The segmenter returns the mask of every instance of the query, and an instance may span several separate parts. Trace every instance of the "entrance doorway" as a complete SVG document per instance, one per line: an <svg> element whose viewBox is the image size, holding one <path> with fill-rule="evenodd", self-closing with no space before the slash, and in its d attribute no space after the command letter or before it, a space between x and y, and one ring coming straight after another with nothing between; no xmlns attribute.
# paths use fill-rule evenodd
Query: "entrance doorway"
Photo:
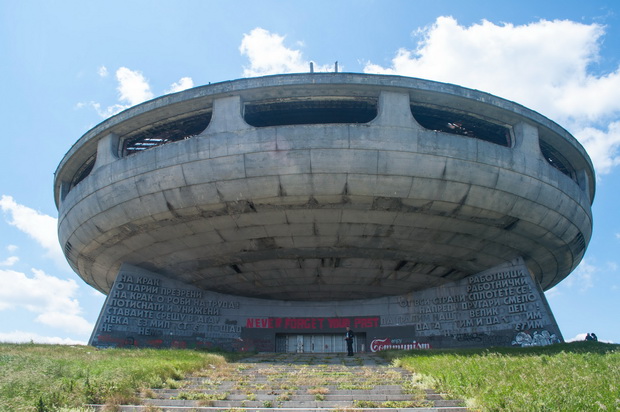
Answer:
<svg viewBox="0 0 620 412"><path fill-rule="evenodd" d="M276 334L276 352L297 353L347 353L346 344L344 337L344 333L340 334ZM365 352L366 348L366 333L356 333L353 344L354 352Z"/></svg>

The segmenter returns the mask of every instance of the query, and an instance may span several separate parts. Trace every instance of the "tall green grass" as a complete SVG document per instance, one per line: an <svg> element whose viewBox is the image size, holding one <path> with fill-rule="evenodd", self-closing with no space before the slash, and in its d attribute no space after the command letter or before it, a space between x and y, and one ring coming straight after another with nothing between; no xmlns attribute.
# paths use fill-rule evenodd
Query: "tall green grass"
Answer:
<svg viewBox="0 0 620 412"><path fill-rule="evenodd" d="M620 410L620 346L593 342L577 342L543 347L521 348L501 348L468 350L388 351L383 356L393 359L394 363L424 375L427 382L438 390L467 401L470 407L486 411L573 411ZM143 388L171 386L187 374L209 365L222 366L233 356L190 350L109 349L103 350L82 346L0 344L0 411L53 411L65 408L77 408L89 403L107 403L111 405L136 401L136 392Z"/></svg>
<svg viewBox="0 0 620 412"><path fill-rule="evenodd" d="M79 407L89 403L99 403L118 404L135 400L136 391L142 388L153 388L162 387L168 381L182 378L188 373L202 368L210 364L215 365L227 362L222 355L190 350L148 350L114 349L100 350L86 346L73 346L26 344L0 344L0 411L53 411L63 407Z"/></svg>
<svg viewBox="0 0 620 412"><path fill-rule="evenodd" d="M620 346L595 342L575 342L542 347L478 349L474 350L391 351L385 355L397 364L427 377L435 388L456 398L465 399L470 407L485 411L620 411Z"/></svg>

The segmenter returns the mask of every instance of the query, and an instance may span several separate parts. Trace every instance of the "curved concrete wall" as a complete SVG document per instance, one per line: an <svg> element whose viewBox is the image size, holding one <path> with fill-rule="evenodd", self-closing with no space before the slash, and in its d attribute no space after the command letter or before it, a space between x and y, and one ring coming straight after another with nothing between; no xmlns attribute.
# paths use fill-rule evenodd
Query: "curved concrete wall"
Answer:
<svg viewBox="0 0 620 412"><path fill-rule="evenodd" d="M570 135L549 120L516 104L466 89L436 84L435 103L456 105L477 116L493 116L512 128L514 147L504 147L476 139L426 130L417 124L408 108L413 95L428 101L427 91L401 86L402 78L366 75L296 76L299 94L313 90L307 79L339 79L339 94L378 94L378 117L366 124L299 125L255 128L242 121L243 101L257 99L261 79L253 79L248 92L234 90L235 81L214 88L211 123L201 135L120 158L119 143L130 122L149 123L170 103L171 111L182 112L182 96L164 97L109 120L80 139L61 163L56 178L56 194L59 205L59 235L70 264L90 284L107 294L122 263L130 263L206 289L228 294L287 300L339 300L393 296L454 281L522 256L544 289L550 288L569 274L580 261L591 235L592 221L590 205L594 191L593 171L588 156ZM558 146L577 171L575 181L548 164L539 152L539 134ZM90 175L68 191L73 172L94 148L97 143L97 160ZM265 79L268 96L277 95L277 78L288 84L281 96L296 90L288 75ZM186 92L186 110L198 110L196 101L209 93L193 91Z"/></svg>

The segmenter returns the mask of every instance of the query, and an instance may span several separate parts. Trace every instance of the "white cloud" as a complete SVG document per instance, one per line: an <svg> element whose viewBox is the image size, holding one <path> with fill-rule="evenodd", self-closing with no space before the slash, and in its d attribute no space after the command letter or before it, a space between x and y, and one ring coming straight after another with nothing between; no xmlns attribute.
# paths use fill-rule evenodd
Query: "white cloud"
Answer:
<svg viewBox="0 0 620 412"><path fill-rule="evenodd" d="M42 271L33 269L33 277L28 277L25 273L9 270L0 270L0 282L3 286L0 290L0 311L11 309L24 309L37 315L36 321L45 325L61 329L66 331L84 335L91 332L94 326L81 317L82 310L78 301L75 297L78 289L76 282L70 279L65 280L46 274Z"/></svg>
<svg viewBox="0 0 620 412"><path fill-rule="evenodd" d="M76 314L65 313L58 311L42 312L35 320L39 323L63 330L76 333L82 335L87 335L91 333L94 325L89 322L80 315ZM79 308L79 302L78 304L78 310Z"/></svg>
<svg viewBox="0 0 620 412"><path fill-rule="evenodd" d="M50 344L77 345L86 345L86 342L68 338L52 337L42 336L38 334L24 331L14 331L6 333L0 333L0 342L11 343L27 343L31 342L35 343Z"/></svg>
<svg viewBox="0 0 620 412"><path fill-rule="evenodd" d="M101 104L93 101L91 101L86 103L85 102L81 102L77 104L77 108L92 107L96 111L99 116L103 118L107 118L112 116L130 107L129 105L125 105L117 104L109 106L102 108Z"/></svg>
<svg viewBox="0 0 620 412"><path fill-rule="evenodd" d="M591 332L587 332L585 333L580 333L575 336L572 338L566 340L566 342L572 342L581 341L585 341L585 340L587 333L589 333ZM600 339L600 336L598 339L599 342L606 343L611 343L613 344L614 342L608 340Z"/></svg>
<svg viewBox="0 0 620 412"><path fill-rule="evenodd" d="M98 70L98 75L101 77L107 77L109 73L108 74L108 69L104 66L100 66Z"/></svg>
<svg viewBox="0 0 620 412"><path fill-rule="evenodd" d="M2 261L0 261L0 266L12 266L19 261L19 257L15 256L11 256L6 259Z"/></svg>
<svg viewBox="0 0 620 412"><path fill-rule="evenodd" d="M574 271L560 283L551 289L546 291L545 295L548 300L551 300L569 290L576 290L583 293L594 287L595 280L597 280L598 274L603 271L601 268L595 265L591 264L589 260L583 259ZM607 265L607 270L614 270L616 264L610 261Z"/></svg>
<svg viewBox="0 0 620 412"><path fill-rule="evenodd" d="M616 94L620 87L620 67L611 73L596 75L588 71L599 59L599 48L605 28L597 24L590 25L564 20L547 21L543 20L525 25L497 24L486 21L466 27L462 26L452 17L438 17L434 24L414 33L419 40L415 50L399 49L388 68L370 62L365 65L365 72L396 74L424 78L457 84L486 91L523 104L557 121L572 131L589 151L598 173L609 173L614 166L620 164L620 127L616 120L620 112L620 101Z"/></svg>
<svg viewBox="0 0 620 412"><path fill-rule="evenodd" d="M153 94L150 89L150 85L141 72L132 70L125 67L120 67L116 72L115 76L118 83L117 88L119 95L119 103L104 107L99 103L94 101L86 102L81 102L77 104L77 108L88 107L92 107L101 118L108 118L128 108L153 98ZM99 75L103 77L107 77L107 69L103 65L99 70Z"/></svg>
<svg viewBox="0 0 620 412"><path fill-rule="evenodd" d="M131 106L132 106L154 98L148 82L141 72L132 70L125 67L121 67L116 72L116 78L119 83L117 89L120 94L119 100L122 102L126 102Z"/></svg>
<svg viewBox="0 0 620 412"><path fill-rule="evenodd" d="M195 86L191 77L184 77L179 80L179 81L172 84L169 89L165 91L166 94L179 92L193 87Z"/></svg>
<svg viewBox="0 0 620 412"><path fill-rule="evenodd" d="M155 97L152 91L149 83L145 76L138 70L132 70L126 67L121 67L115 71L115 77L117 81L118 98L119 102L108 106L105 106L100 103L95 101L81 102L77 104L77 108L90 107L94 109L100 117L107 118L138 104L151 99ZM167 94L185 90L194 86L193 81L190 77L183 77L177 82L172 84L169 89L164 92ZM98 70L98 74L102 77L107 77L108 71L105 66L101 66Z"/></svg>
<svg viewBox="0 0 620 412"><path fill-rule="evenodd" d="M303 59L300 51L287 48L283 44L285 37L277 34L273 34L266 30L261 28L255 28L248 34L244 34L239 50L242 55L246 55L250 61L250 67L244 68L243 75L248 77L272 74L309 71L309 65Z"/></svg>
<svg viewBox="0 0 620 412"><path fill-rule="evenodd" d="M574 135L582 144L592 159L596 168L598 173L603 174L610 173L614 167L620 165L620 121L616 121L607 125L606 130L583 124L571 128Z"/></svg>
<svg viewBox="0 0 620 412"><path fill-rule="evenodd" d="M32 238L47 251L46 255L55 260L59 265L66 266L66 261L60 247L57 235L57 219L39 212L26 206L18 204L11 196L3 195L0 199L0 207L8 216L7 222Z"/></svg>
<svg viewBox="0 0 620 412"><path fill-rule="evenodd" d="M298 50L287 48L284 44L285 36L281 36L258 27L253 29L250 33L244 34L239 50L241 54L247 56L251 65L244 68L243 76L248 77L276 74L310 72L310 61L304 59L301 52ZM318 72L323 71L331 71L333 66L327 65L322 66L314 64L314 70ZM304 43L296 43L299 47Z"/></svg>
<svg viewBox="0 0 620 412"><path fill-rule="evenodd" d="M574 287L578 288L580 292L584 292L594 286L594 282L596 275L600 270L597 266L592 265L584 258L574 271L562 282L562 286L570 288Z"/></svg>
<svg viewBox="0 0 620 412"><path fill-rule="evenodd" d="M553 288L546 291L544 293L547 300L552 300L557 296L561 295L560 287L561 286L557 285L553 287Z"/></svg>
<svg viewBox="0 0 620 412"><path fill-rule="evenodd" d="M0 262L0 266L12 266L19 261L19 257L15 256L9 256L9 257L1 261ZM8 252L12 254L18 250L18 247L15 245L8 245L6 248Z"/></svg>
<svg viewBox="0 0 620 412"><path fill-rule="evenodd" d="M584 341L587 334L588 333L580 333L578 334L572 338L566 340L566 342Z"/></svg>

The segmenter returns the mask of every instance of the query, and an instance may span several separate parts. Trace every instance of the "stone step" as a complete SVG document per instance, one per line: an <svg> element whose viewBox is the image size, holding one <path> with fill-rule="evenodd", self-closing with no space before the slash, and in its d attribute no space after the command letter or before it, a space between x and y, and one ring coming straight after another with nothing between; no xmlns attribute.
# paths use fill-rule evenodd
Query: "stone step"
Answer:
<svg viewBox="0 0 620 412"><path fill-rule="evenodd" d="M404 401L411 400L411 395L403 394L360 394L340 395L328 394L322 395L300 394L294 394L285 398L291 401L313 401L321 398L326 401L341 401L368 400L384 401L393 400ZM259 394L254 398L259 401L279 399L283 399L282 394L275 395ZM227 396L226 400L235 401L244 400L248 400L248 396L244 394L232 394Z"/></svg>
<svg viewBox="0 0 620 412"><path fill-rule="evenodd" d="M322 395L322 399L326 401L353 401L358 400L373 401L407 401L412 399L412 395L399 393L382 393L376 394L370 393L334 394L331 393ZM266 393L249 395L244 393L235 393L227 394L226 400L231 401L255 400L260 401L286 400L295 401L309 401L316 400L319 395L294 393L290 394L283 392L272 394ZM459 406L460 401L451 400L447 400L439 395L431 395L424 398L436 406ZM161 396L154 398L144 398L144 402L159 401L167 402L172 401L183 401L183 399L172 399L176 396Z"/></svg>
<svg viewBox="0 0 620 412"><path fill-rule="evenodd" d="M310 409L359 409L353 400L329 400L317 401L313 399L307 400L301 400L279 401L275 399L269 400L239 401L230 400L205 402L201 401L175 400L145 400L144 405L150 405L159 407L161 409L185 407L190 409L193 408L208 407L225 409L240 408L270 408L274 410L278 410L283 408ZM458 408L458 410L466 410L460 401L450 400L443 400L441 401L430 402L420 401L411 403L412 407L417 405L418 408L433 408L437 410L448 408ZM387 400L373 399L368 399L366 405L373 404L378 408L384 405ZM399 400L393 399L388 399L394 402L396 407L400 402L403 405L408 405L410 400L406 399ZM363 399L356 399L356 401L366 401ZM393 410L398 408L390 408Z"/></svg>
<svg viewBox="0 0 620 412"><path fill-rule="evenodd" d="M447 412L466 412L469 410L464 407L422 407L418 408L347 408L346 410L353 412ZM332 408L275 408L253 407L241 407L233 409L236 411L251 412L311 412L315 411L320 412L333 412ZM161 412L193 412L222 411L229 412L226 408L212 407L161 407L156 411ZM152 406L144 405L120 405L115 410L119 412L152 412ZM99 412L104 410L104 405L88 405Z"/></svg>
<svg viewBox="0 0 620 412"><path fill-rule="evenodd" d="M444 395L430 389L424 390L416 389L411 394L407 383L412 381L414 374L401 368L392 367L377 356L365 355L344 364L330 357L308 357L277 354L262 354L221 368L211 367L178 383L180 387L175 389L166 388L145 390L140 405L123 405L116 410L123 411L143 411L180 412L217 410L226 411L335 411L339 410L362 411L430 411L461 412L467 410L461 401L445 399ZM311 365L302 363L304 359L315 363ZM335 362L332 364L320 363L321 360ZM291 359L301 359L296 364ZM217 398L222 400L209 400L210 397ZM96 405L92 405L94 409L101 409Z"/></svg>
<svg viewBox="0 0 620 412"><path fill-rule="evenodd" d="M281 402L274 399L273 400L257 401L213 401L211 402L189 401L152 402L150 401L143 403L146 405L152 405L162 407L188 407L193 408L203 406L208 406L225 409L238 408L302 408L311 409L322 408L337 409L352 408L355 406L352 401L318 401L314 400L302 401L291 401ZM434 405L426 405L422 403L416 403L411 406L423 406L434 407ZM374 405L381 406L384 401L373 402Z"/></svg>
<svg viewBox="0 0 620 412"><path fill-rule="evenodd" d="M226 399L233 400L254 398L259 399L269 399L280 396L286 396L290 398L315 398L320 395L327 399L373 399L382 399L386 397L390 399L395 399L399 398L411 399L413 395L397 391L376 392L366 391L349 392L351 391L320 393L314 393L291 391L273 391L251 392L232 392L212 391L196 392L190 392L190 397L185 393L166 392L154 394L157 396L145 396L144 399L171 399L188 398L212 395L218 395L227 394ZM427 397L424 399L431 400L442 400L443 398L439 396Z"/></svg>

